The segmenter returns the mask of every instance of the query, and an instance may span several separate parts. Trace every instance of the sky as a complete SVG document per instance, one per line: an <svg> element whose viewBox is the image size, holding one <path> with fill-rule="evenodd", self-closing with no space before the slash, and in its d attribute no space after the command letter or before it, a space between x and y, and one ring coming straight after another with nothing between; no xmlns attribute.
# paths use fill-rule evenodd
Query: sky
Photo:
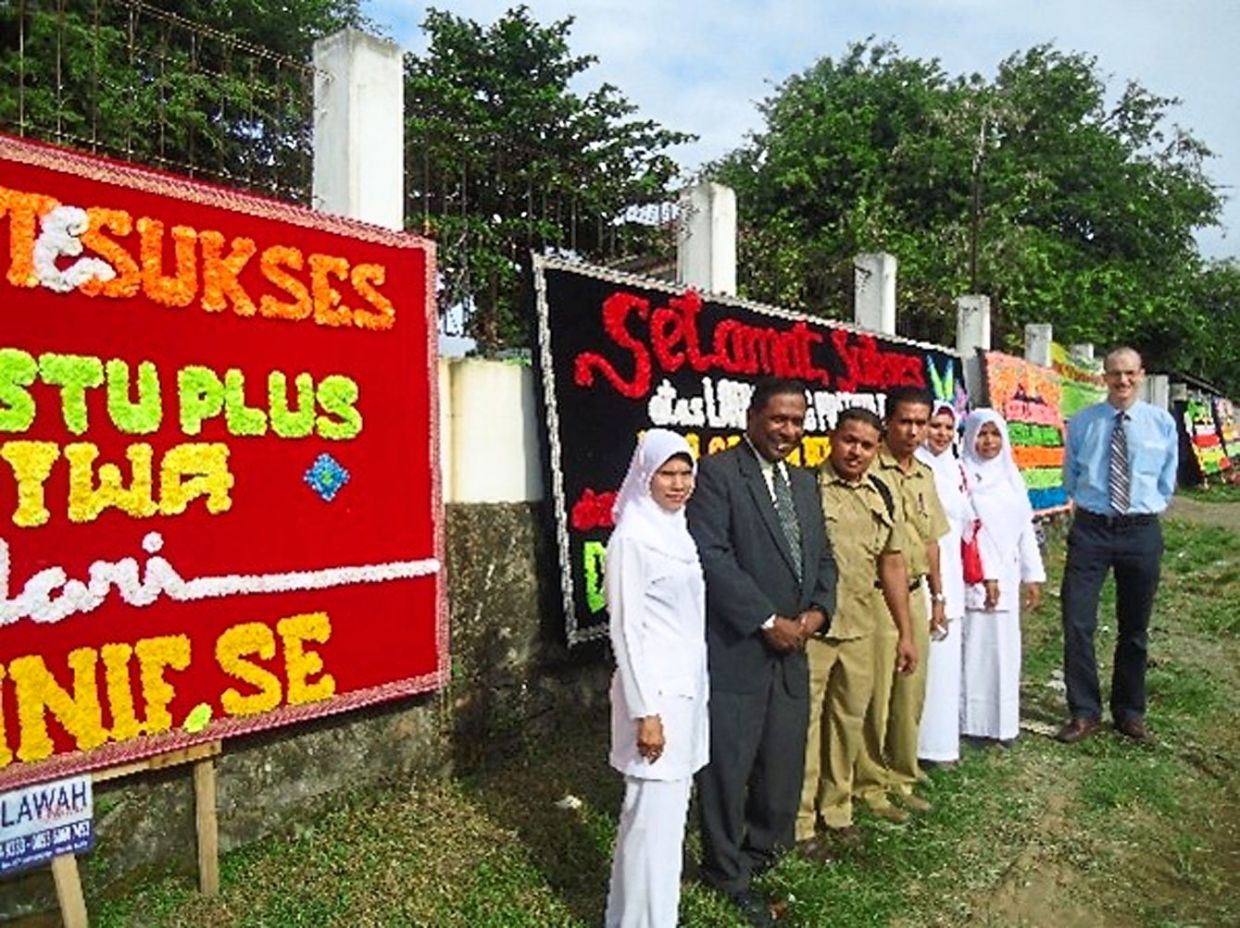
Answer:
<svg viewBox="0 0 1240 928"><path fill-rule="evenodd" d="M688 172L742 144L746 133L762 128L756 103L771 95L780 82L825 56L840 57L850 43L871 37L894 41L907 56L938 60L948 75L979 73L992 79L999 63L1013 53L1044 42L1092 56L1115 94L1132 78L1157 95L1181 99L1169 120L1190 130L1215 153L1205 170L1226 198L1223 226L1198 233L1202 254L1215 258L1240 258L1240 0L714 0L526 0L533 17L544 24L573 15L569 44L573 54L595 54L599 62L579 78L582 92L609 81L639 108L639 115L700 138L671 152ZM420 28L428 5L407 0L366 0L364 11L407 51L422 52L428 46ZM515 3L480 0L440 0L436 7L489 25Z"/></svg>

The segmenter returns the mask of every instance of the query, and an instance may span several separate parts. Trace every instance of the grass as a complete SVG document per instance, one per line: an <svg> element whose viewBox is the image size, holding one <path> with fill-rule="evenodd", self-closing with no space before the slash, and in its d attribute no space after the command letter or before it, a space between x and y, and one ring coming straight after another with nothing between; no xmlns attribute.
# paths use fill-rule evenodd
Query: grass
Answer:
<svg viewBox="0 0 1240 928"><path fill-rule="evenodd" d="M1240 502L1240 483L1223 484L1215 478L1208 487L1181 488L1177 492L1190 498L1205 502L1226 502L1231 503Z"/></svg>
<svg viewBox="0 0 1240 928"><path fill-rule="evenodd" d="M938 926L1083 925L1146 928L1240 924L1240 904L1231 885L1240 866L1240 739L1232 695L1239 691L1240 537L1218 529L1167 522L1165 570L1151 633L1150 722L1157 741L1139 746L1109 732L1070 749L1030 730L1010 749L968 750L954 770L933 769L925 794L935 807L902 827L862 817L865 844L827 865L788 858L763 879L762 888L790 899L786 926L934 928ZM605 765L606 718L540 739L538 748L445 781L419 783L345 796L334 811L292 836L271 838L223 856L221 893L212 900L198 896L188 876L167 873L92 905L92 919L101 926L291 928L295 926L405 926L416 928L578 928L601 924L620 781ZM1057 592L1063 557L1061 542L1047 553L1050 576L1043 608L1025 618L1022 714L1029 725L1046 731L1063 717L1062 695L1055 677L1061 656ZM740 928L737 913L690 878L685 885L681 917L684 928ZM1113 589L1107 584L1097 647L1105 675L1114 641ZM556 806L568 794L577 799L571 809ZM697 857L696 836L690 833L689 856Z"/></svg>
<svg viewBox="0 0 1240 928"><path fill-rule="evenodd" d="M1114 811L1139 809L1169 817L1178 811L1177 783L1185 771L1175 757L1167 753L1109 739L1096 739L1083 746L1083 752L1093 761L1087 765L1078 787L1078 800L1085 812L1107 817Z"/></svg>

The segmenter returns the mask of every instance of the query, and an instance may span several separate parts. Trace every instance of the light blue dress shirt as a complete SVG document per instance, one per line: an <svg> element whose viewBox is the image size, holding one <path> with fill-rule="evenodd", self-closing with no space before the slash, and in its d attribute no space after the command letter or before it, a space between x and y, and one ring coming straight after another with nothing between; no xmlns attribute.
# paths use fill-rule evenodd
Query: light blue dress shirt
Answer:
<svg viewBox="0 0 1240 928"><path fill-rule="evenodd" d="M1164 409L1139 401L1126 411L1125 426L1130 476L1130 502L1126 514L1159 513L1165 510L1174 492L1178 460L1178 437L1172 417ZM1063 469L1063 486L1078 507L1102 515L1116 515L1109 502L1109 470L1111 438L1118 410L1106 401L1080 411L1068 421Z"/></svg>

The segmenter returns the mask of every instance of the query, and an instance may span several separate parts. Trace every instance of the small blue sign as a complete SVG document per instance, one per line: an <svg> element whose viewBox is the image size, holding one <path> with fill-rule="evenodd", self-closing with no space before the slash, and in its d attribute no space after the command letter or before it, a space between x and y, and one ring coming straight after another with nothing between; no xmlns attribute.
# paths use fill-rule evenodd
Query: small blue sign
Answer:
<svg viewBox="0 0 1240 928"><path fill-rule="evenodd" d="M67 779L34 785L0 795L0 874L26 869L45 863L55 856L83 853L92 849L94 843L92 782L89 773Z"/></svg>

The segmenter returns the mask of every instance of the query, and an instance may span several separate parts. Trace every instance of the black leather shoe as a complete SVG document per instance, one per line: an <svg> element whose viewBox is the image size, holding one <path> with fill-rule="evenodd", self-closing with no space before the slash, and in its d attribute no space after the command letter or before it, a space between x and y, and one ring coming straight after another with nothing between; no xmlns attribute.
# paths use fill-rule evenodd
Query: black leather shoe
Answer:
<svg viewBox="0 0 1240 928"><path fill-rule="evenodd" d="M772 928L775 924L769 904L758 895L750 890L745 890L729 894L729 899L743 915L748 925L754 928Z"/></svg>

